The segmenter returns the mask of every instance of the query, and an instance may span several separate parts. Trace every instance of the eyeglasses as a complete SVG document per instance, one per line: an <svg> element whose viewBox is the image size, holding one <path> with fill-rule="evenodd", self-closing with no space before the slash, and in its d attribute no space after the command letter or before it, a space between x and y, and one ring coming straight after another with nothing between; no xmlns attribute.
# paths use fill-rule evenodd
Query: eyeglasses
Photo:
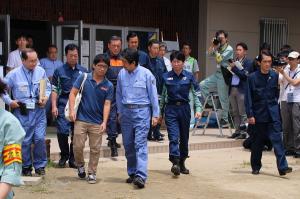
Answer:
<svg viewBox="0 0 300 199"><path fill-rule="evenodd" d="M288 60L291 61L298 60L295 58L288 57Z"/></svg>

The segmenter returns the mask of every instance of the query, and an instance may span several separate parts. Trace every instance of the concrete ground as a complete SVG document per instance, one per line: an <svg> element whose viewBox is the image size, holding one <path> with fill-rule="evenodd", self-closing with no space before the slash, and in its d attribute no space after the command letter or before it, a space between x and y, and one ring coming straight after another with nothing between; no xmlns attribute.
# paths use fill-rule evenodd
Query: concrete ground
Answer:
<svg viewBox="0 0 300 199"><path fill-rule="evenodd" d="M124 157L118 157L117 159L101 158L98 167L98 174L97 172L98 183L91 185L84 180L78 180L76 170L67 168L61 169L51 167L47 169L47 173L43 180L39 185L14 188L16 195L15 199L32 198L38 199L43 198L55 199L60 198L80 199L86 198L91 199L95 198L132 199L172 198L179 199L208 199L212 198L233 199L300 199L300 159L288 158L289 164L293 167L294 171L290 174L284 177L280 177L276 169L275 157L272 152L265 152L263 155L263 167L260 175L256 176L252 175L249 160L250 152L240 148L233 148L195 151L190 152L190 157L187 161L187 167L191 170L191 175L181 175L177 178L172 176L170 170L170 164L167 153L158 153L149 155L149 177L145 189L139 190L133 187L133 185L124 183L127 177L126 170L126 161Z"/></svg>

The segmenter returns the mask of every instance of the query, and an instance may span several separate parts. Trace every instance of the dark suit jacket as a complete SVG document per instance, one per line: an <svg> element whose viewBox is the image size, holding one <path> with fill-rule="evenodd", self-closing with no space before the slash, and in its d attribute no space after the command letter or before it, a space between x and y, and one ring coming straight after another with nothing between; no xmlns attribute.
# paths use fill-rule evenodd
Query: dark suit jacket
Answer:
<svg viewBox="0 0 300 199"><path fill-rule="evenodd" d="M270 70L269 74L264 75L259 70L249 75L247 82L247 86L245 94L245 101L246 113L248 118L253 117L255 118L256 122L276 122L274 121L280 122L280 115L278 101L279 94L278 83L278 75L275 71Z"/></svg>

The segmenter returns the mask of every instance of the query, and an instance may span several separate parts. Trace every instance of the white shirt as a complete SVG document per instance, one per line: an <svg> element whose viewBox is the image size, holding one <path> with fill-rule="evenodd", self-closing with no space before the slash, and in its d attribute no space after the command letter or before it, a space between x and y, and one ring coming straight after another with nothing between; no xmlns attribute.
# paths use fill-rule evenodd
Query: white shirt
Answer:
<svg viewBox="0 0 300 199"><path fill-rule="evenodd" d="M11 69L19 67L23 65L21 57L21 52L18 48L17 50L15 50L9 53L7 64L7 67L11 68Z"/></svg>
<svg viewBox="0 0 300 199"><path fill-rule="evenodd" d="M294 86L288 83L288 82L281 74L281 77L280 77L279 75L280 86L280 93L281 101L287 101L287 94L289 93L293 93L293 102L300 102L300 85L296 86ZM298 65L296 69L293 71L290 70L290 65L287 65L284 70L287 75L289 75L290 78L295 77L292 79L296 79L300 78L300 65ZM297 75L294 77L295 73Z"/></svg>
<svg viewBox="0 0 300 199"><path fill-rule="evenodd" d="M167 71L171 71L172 70L172 66L170 60L168 58L164 57L163 57L165 65L166 65Z"/></svg>

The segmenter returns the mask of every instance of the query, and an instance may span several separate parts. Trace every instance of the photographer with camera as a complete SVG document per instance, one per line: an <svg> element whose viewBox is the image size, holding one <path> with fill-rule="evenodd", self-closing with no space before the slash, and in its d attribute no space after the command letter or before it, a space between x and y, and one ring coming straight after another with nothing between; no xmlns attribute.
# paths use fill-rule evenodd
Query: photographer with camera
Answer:
<svg viewBox="0 0 300 199"><path fill-rule="evenodd" d="M234 73L231 80L231 84L229 88L230 92L229 98L232 109L233 120L234 120L235 131L230 138L245 139L247 135L246 131L240 129L240 126L245 124L247 120L245 110L244 99L244 95L246 88L246 83L248 75L253 72L253 64L252 60L246 57L248 48L245 43L242 42L237 44L235 52L236 58L235 60L230 60L230 70Z"/></svg>
<svg viewBox="0 0 300 199"><path fill-rule="evenodd" d="M229 100L228 92L229 90L230 81L232 74L226 69L229 65L229 60L233 58L233 49L228 43L228 33L223 30L216 31L215 37L212 41L212 43L208 50L208 54L215 57L217 69L215 73L207 78L200 82L201 91L203 97L206 98L209 94L211 88L217 88L217 91L223 111L222 112L222 118L220 122L221 126L229 125L228 124Z"/></svg>
<svg viewBox="0 0 300 199"><path fill-rule="evenodd" d="M284 144L286 151L286 155L294 155L294 157L299 158L300 156L300 119L299 121L300 113L299 111L300 107L300 70L299 59L300 54L294 50L293 52L289 53L288 58L288 64L283 70L283 67L279 66L275 68L283 77L279 82L283 85L283 91L281 105L281 111L283 126L283 136Z"/></svg>

